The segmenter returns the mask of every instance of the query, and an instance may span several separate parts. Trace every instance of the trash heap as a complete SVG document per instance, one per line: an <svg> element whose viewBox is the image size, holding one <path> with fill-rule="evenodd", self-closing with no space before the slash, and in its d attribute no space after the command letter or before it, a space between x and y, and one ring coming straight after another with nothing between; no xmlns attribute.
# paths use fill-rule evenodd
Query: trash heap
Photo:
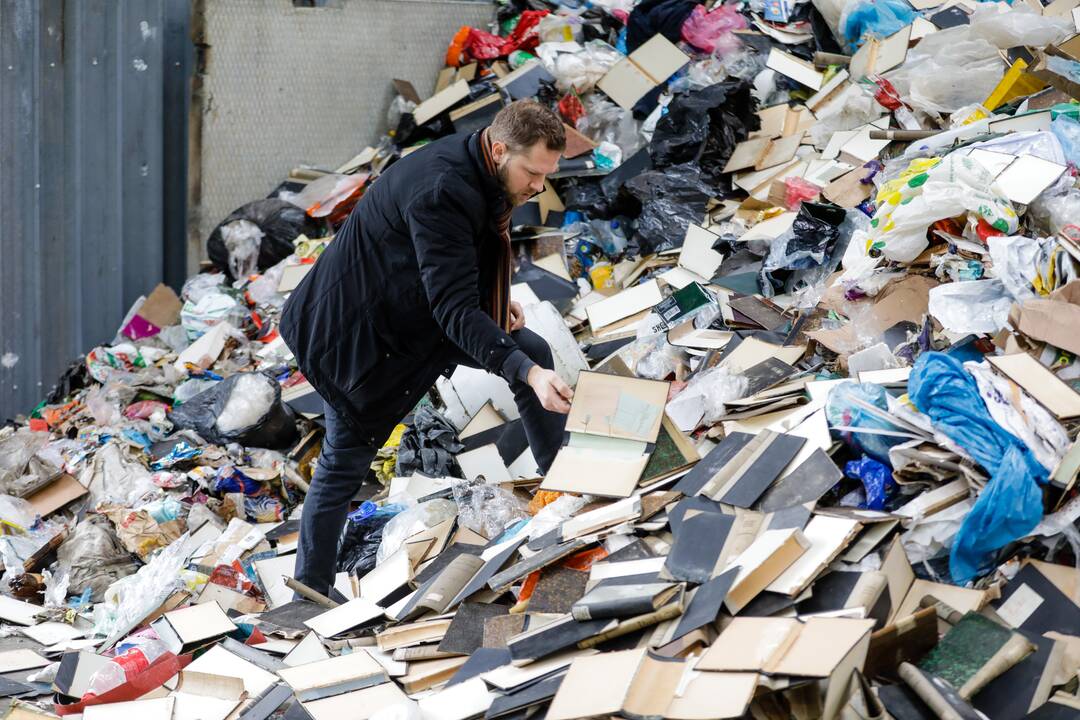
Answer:
<svg viewBox="0 0 1080 720"><path fill-rule="evenodd" d="M0 495L4 696L16 699L12 717L268 718L568 718L620 716L696 720L715 718L1077 718L1080 662L1080 443L1080 279L1080 38L1076 2L991 3L879 0L706 4L689 0L501 0L490 28L463 27L451 40L434 95L422 99L408 81L395 79L388 134L336 169L297 168L272 194L235 210L208 238L209 265L175 293L160 285L133 306L112 342L89 350L35 409L0 431ZM340 544L338 581L327 597L292 580L299 518L321 442L321 404L276 331L280 309L365 191L394 160L445 134L481 129L507 101L535 96L567 122L568 151L543 192L514 213L514 298L525 306L527 325L550 342L558 371L575 389L565 445L541 478L504 381L465 367L440 380L385 442L360 488Z"/></svg>

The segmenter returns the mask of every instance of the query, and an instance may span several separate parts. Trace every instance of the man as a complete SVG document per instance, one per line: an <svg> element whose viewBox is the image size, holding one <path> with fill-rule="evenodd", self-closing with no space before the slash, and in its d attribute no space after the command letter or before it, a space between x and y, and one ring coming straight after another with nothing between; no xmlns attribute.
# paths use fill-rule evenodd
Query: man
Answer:
<svg viewBox="0 0 1080 720"><path fill-rule="evenodd" d="M326 431L318 464L303 509L295 578L325 594L335 577L338 540L352 499L375 454L394 427L438 377L460 363L503 376L512 389L532 452L542 471L546 472L560 444L572 392L553 370L552 354L545 341L526 327L521 306L509 300L512 255L508 233L512 210L543 190L546 175L555 171L566 142L562 123L552 112L533 101L517 101L499 112L489 127L474 134L445 137L397 161L372 184L314 267L290 297L282 313L280 330L305 376L324 400Z"/></svg>

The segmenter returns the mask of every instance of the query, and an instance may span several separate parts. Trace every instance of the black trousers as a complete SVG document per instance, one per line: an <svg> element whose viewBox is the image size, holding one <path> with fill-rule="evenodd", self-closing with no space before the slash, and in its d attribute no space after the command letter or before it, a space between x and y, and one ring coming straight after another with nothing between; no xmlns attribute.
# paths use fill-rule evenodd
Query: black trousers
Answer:
<svg viewBox="0 0 1080 720"><path fill-rule="evenodd" d="M350 501L358 490L379 447L355 432L339 418L334 410L327 405L324 416L326 429L321 452L303 507L295 571L295 578L320 593L327 594L336 574L338 543L345 523ZM562 441L566 416L545 410L531 387L518 379L510 385L533 454L541 470L546 473ZM536 364L553 370L553 358L547 342L533 331L525 328L511 333L515 342ZM380 445L392 430L392 425L376 436Z"/></svg>

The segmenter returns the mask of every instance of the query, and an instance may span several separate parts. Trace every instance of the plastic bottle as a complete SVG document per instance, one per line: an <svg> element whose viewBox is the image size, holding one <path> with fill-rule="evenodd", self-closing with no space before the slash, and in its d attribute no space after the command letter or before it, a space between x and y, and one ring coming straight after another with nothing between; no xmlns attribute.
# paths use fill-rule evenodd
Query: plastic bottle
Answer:
<svg viewBox="0 0 1080 720"><path fill-rule="evenodd" d="M169 651L159 640L148 639L139 639L138 644L113 658L91 676L88 690L84 698L102 695L126 683L147 669L150 665Z"/></svg>
<svg viewBox="0 0 1080 720"><path fill-rule="evenodd" d="M618 222L614 220L609 221L603 220L593 220L590 225L594 237L606 255L610 257L618 256L627 246L627 239Z"/></svg>

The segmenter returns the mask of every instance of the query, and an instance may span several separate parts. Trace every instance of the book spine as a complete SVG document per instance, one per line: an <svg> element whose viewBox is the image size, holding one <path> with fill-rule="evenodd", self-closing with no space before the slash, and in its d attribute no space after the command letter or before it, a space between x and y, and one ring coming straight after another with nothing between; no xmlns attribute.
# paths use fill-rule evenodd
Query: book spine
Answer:
<svg viewBox="0 0 1080 720"><path fill-rule="evenodd" d="M683 611L681 603L672 603L652 612L625 620L610 630L578 643L578 648L583 649L592 648L607 641L656 624L681 615Z"/></svg>

